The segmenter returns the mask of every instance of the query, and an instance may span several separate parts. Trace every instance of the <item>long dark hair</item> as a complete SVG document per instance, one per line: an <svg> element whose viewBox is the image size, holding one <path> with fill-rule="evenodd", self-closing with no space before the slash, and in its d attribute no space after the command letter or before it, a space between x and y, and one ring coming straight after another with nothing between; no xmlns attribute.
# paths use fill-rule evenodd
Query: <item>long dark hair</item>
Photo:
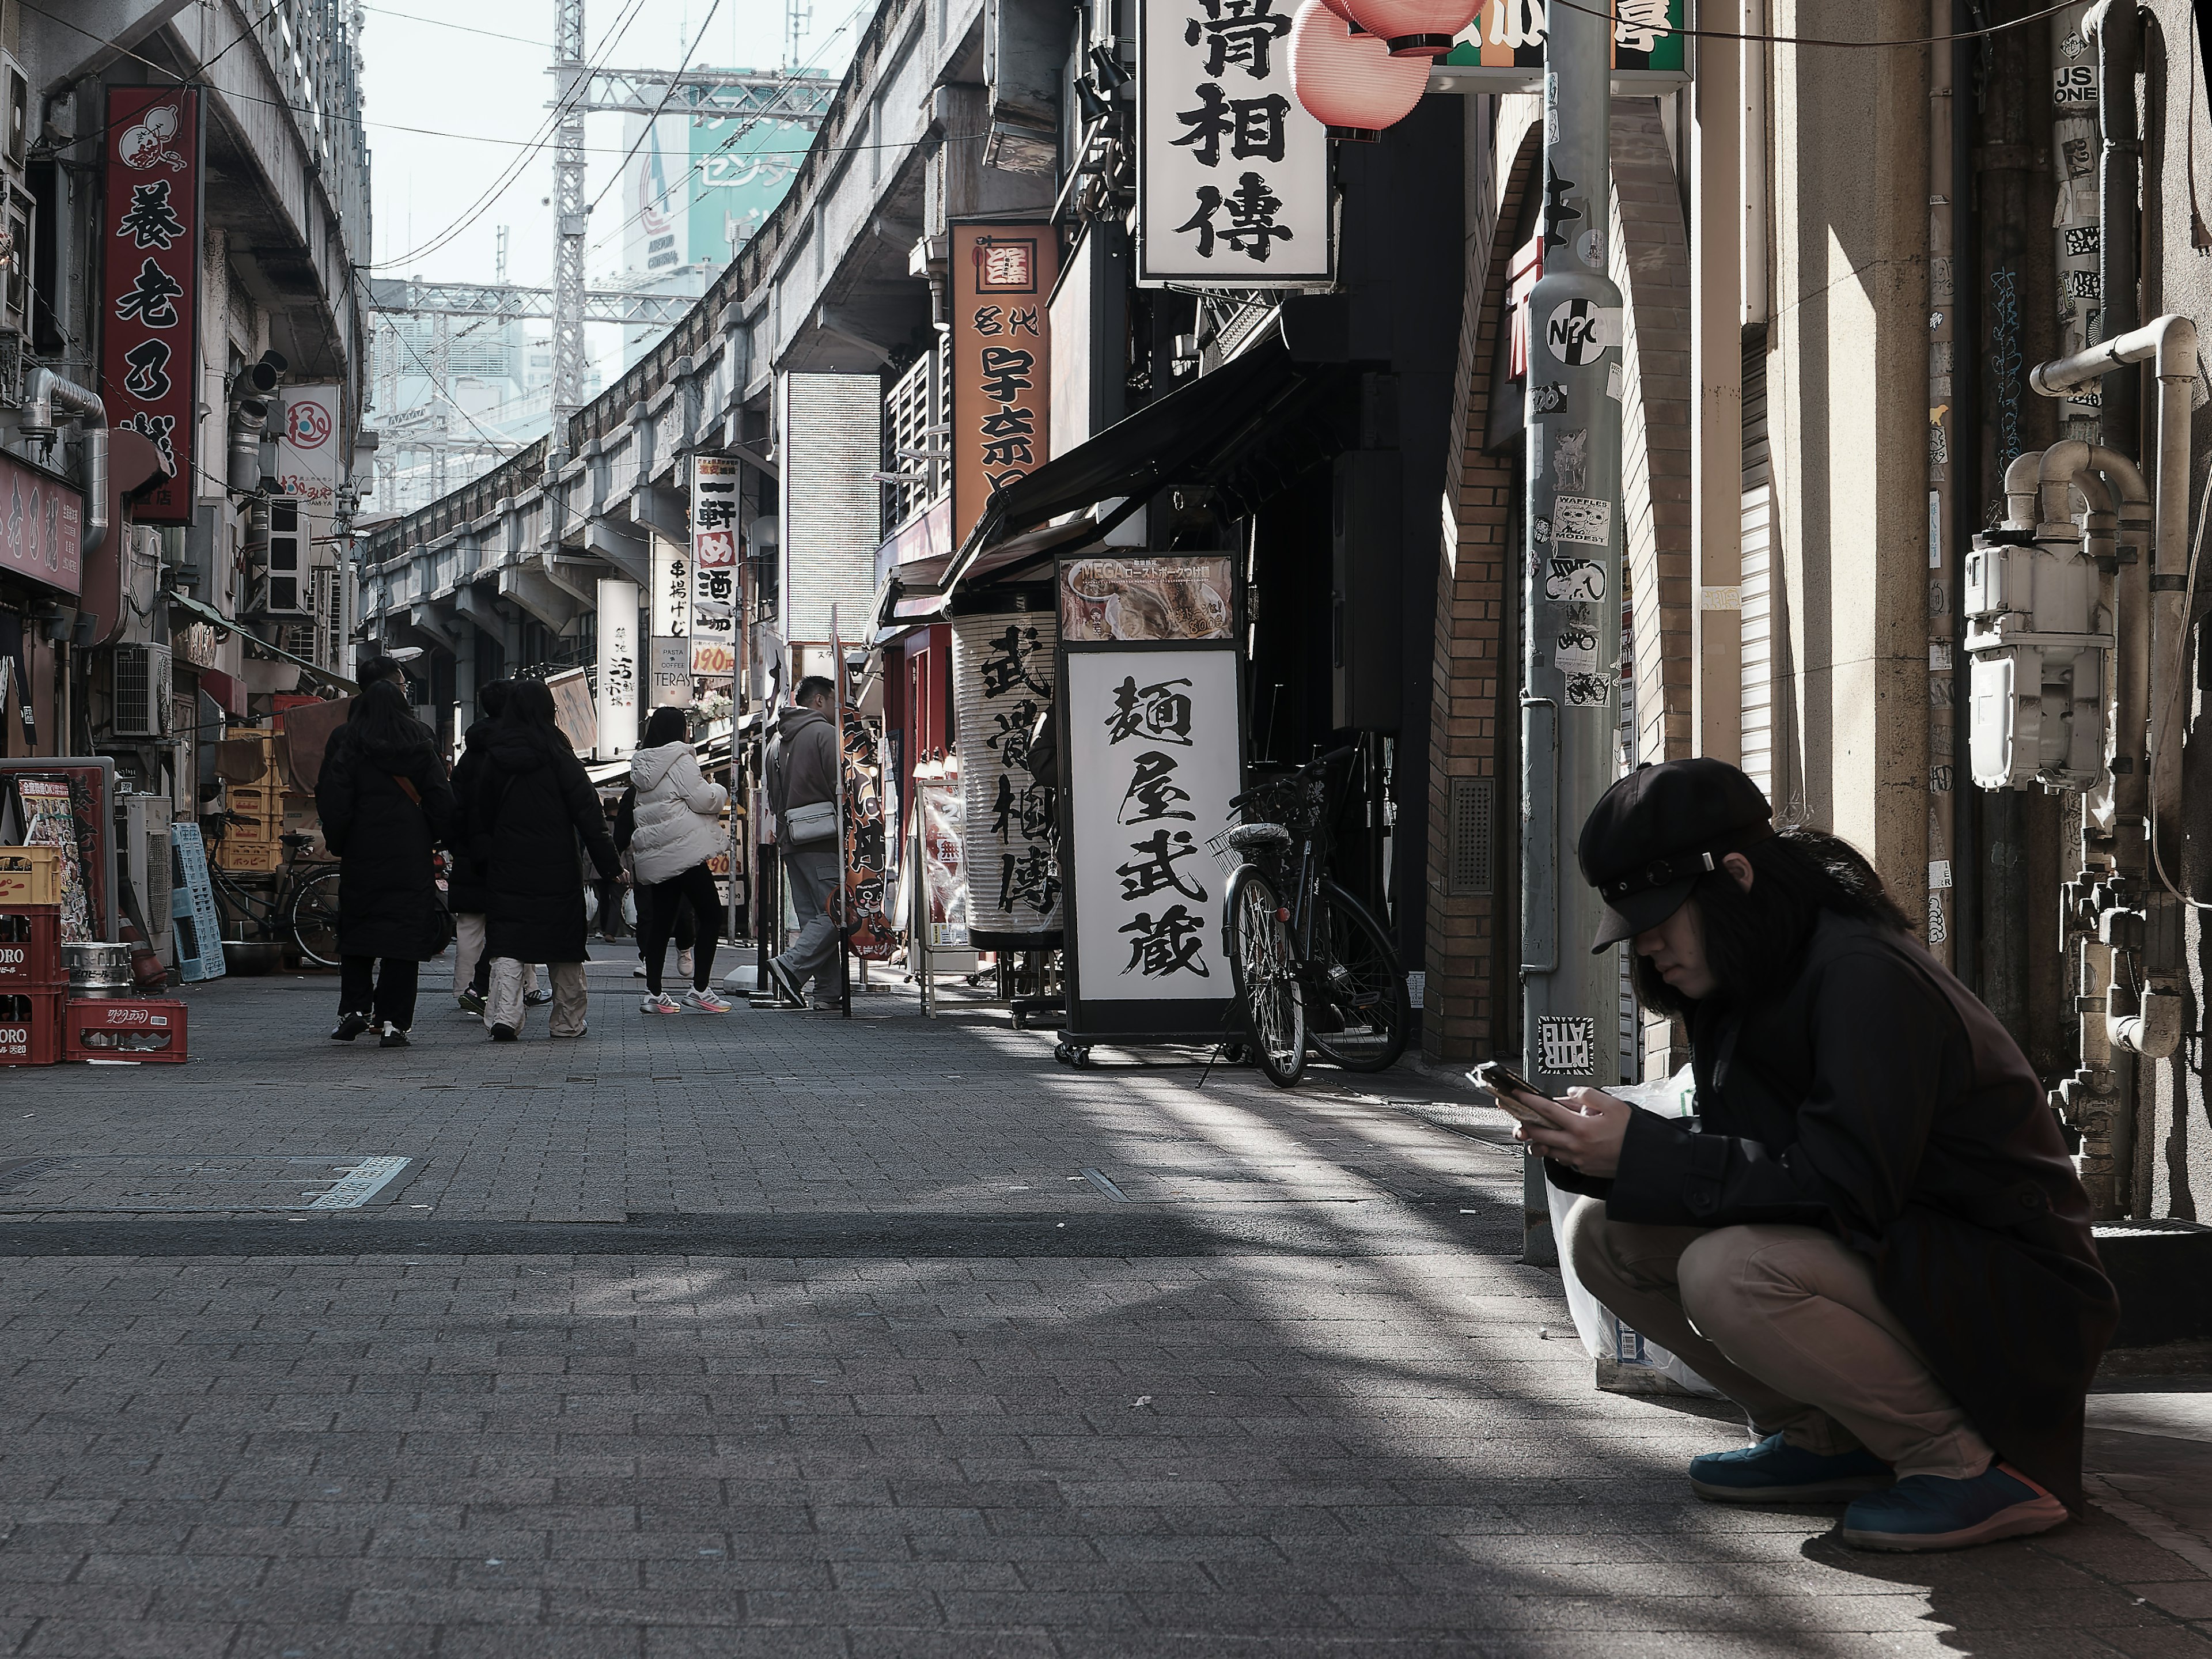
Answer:
<svg viewBox="0 0 2212 1659"><path fill-rule="evenodd" d="M684 708L673 706L664 706L655 709L649 718L640 747L654 748L690 740L689 719Z"/></svg>
<svg viewBox="0 0 2212 1659"><path fill-rule="evenodd" d="M365 747L387 750L399 750L419 747L431 741L429 731L413 717L405 693L398 682L386 678L368 684L357 696L348 719L355 736Z"/></svg>
<svg viewBox="0 0 2212 1659"><path fill-rule="evenodd" d="M506 711L500 718L502 726L524 732L552 747L568 750L572 746L557 725L556 704L549 686L543 680L525 678L515 681L508 697Z"/></svg>
<svg viewBox="0 0 2212 1659"><path fill-rule="evenodd" d="M1685 903L1694 907L1706 961L1717 981L1717 994L1741 1002L1787 987L1796 977L1796 963L1825 910L1902 934L1912 933L1912 923L1887 894L1879 875L1859 851L1838 836L1800 825L1755 843L1741 854L1752 866L1754 881L1747 893L1724 867L1701 874ZM1638 1000L1647 1007L1680 1016L1695 1006L1658 976L1647 957L1632 956L1632 980Z"/></svg>

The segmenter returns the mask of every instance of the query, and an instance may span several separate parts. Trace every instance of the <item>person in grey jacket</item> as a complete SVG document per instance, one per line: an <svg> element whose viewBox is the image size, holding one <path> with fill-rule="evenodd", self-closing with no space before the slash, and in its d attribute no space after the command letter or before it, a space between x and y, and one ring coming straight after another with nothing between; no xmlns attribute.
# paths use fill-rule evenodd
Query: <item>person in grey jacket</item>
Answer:
<svg viewBox="0 0 2212 1659"><path fill-rule="evenodd" d="M628 848L639 893L642 948L648 988L641 1007L647 1013L692 1012L720 1014L731 1006L709 989L720 902L708 860L727 845L720 817L729 799L726 789L704 778L688 737L688 717L680 708L662 707L652 714L641 746L631 754L634 827ZM666 945L681 902L688 899L696 928L692 965L693 988L681 1003L663 993L662 985Z"/></svg>
<svg viewBox="0 0 2212 1659"><path fill-rule="evenodd" d="M769 975L781 1000L791 1006L806 1007L805 986L817 978L834 957L836 922L830 907L842 871L842 842L835 812L842 748L832 717L836 692L831 680L817 676L802 679L794 691L795 706L781 711L767 768L767 792L782 865L790 879L793 910L801 925L785 951L768 963ZM800 808L830 804L830 813L800 813Z"/></svg>

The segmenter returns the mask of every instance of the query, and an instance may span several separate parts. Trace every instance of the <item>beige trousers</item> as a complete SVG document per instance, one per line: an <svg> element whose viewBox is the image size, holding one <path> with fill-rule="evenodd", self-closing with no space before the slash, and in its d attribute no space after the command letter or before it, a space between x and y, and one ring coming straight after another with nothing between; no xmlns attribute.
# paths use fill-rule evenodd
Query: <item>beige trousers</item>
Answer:
<svg viewBox="0 0 2212 1659"><path fill-rule="evenodd" d="M524 1028L526 1006L523 999L533 971L530 965L511 958L495 958L484 1020L487 1029L502 1024L520 1034ZM584 964L575 963L548 964L554 996L551 1006L550 1033L556 1036L580 1036L586 1029L587 1002Z"/></svg>
<svg viewBox="0 0 2212 1659"><path fill-rule="evenodd" d="M487 918L483 913L456 912L453 917L456 929L454 993L457 998L471 988L477 966L486 945ZM532 964L524 987L526 991L535 987L538 969Z"/></svg>
<svg viewBox="0 0 2212 1659"><path fill-rule="evenodd" d="M1817 1453L1835 1455L1863 1446L1894 1467L1897 1474L1972 1478L1988 1468L1993 1451L1930 1371L1914 1342L1877 1294L1870 1262L1830 1234L1805 1225L1749 1224L1705 1229L1613 1223L1601 1200L1583 1196L1568 1214L1564 1243L1585 1287L1625 1323L1679 1355L1695 1370L1747 1410L1756 1431Z"/></svg>

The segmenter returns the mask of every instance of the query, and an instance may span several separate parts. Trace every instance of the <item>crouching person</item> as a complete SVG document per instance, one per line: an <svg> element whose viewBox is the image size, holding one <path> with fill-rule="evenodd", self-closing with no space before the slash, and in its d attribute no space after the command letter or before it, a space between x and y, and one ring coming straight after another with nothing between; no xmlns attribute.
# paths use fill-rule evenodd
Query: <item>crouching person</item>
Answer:
<svg viewBox="0 0 2212 1659"><path fill-rule="evenodd" d="M1798 829L1777 834L1758 787L1728 764L1700 758L1642 768L1607 792L1581 832L1578 860L1607 907L1594 949L1631 940L1639 999L1686 1022L1696 1084L1696 1118L1666 1119L1595 1090L1573 1089L1564 1104L1523 1098L1540 1119L1518 1131L1560 1188L1579 1193L1564 1240L1583 1284L1625 1322L1675 1352L1747 1411L1758 1443L1693 1458L1689 1479L1702 1498L1752 1504L1844 1502L1843 1540L1867 1550L1940 1551L2046 1530L2080 1508L2084 1396L2118 1310L2092 1243L2087 1203L2034 1073L2000 1022L1920 946L1867 860L1835 837Z"/></svg>

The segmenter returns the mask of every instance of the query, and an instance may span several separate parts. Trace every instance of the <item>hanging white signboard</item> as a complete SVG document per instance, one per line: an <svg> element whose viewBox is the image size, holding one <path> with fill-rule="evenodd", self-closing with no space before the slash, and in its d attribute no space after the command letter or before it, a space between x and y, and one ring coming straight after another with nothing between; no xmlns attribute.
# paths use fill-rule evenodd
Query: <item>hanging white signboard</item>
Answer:
<svg viewBox="0 0 2212 1659"><path fill-rule="evenodd" d="M1289 35L1295 7L1289 0L1143 0L1139 46L1139 283L1297 287L1328 284L1334 276L1327 129L1296 100L1291 85Z"/></svg>
<svg viewBox="0 0 2212 1659"><path fill-rule="evenodd" d="M596 704L598 732L597 757L603 760L620 757L635 747L639 726L639 591L636 584L623 579L599 578L597 584L597 646Z"/></svg>
<svg viewBox="0 0 2212 1659"><path fill-rule="evenodd" d="M740 462L727 457L699 454L693 457L690 561L692 574L690 614L693 673L725 679L733 673L739 542L738 482Z"/></svg>

